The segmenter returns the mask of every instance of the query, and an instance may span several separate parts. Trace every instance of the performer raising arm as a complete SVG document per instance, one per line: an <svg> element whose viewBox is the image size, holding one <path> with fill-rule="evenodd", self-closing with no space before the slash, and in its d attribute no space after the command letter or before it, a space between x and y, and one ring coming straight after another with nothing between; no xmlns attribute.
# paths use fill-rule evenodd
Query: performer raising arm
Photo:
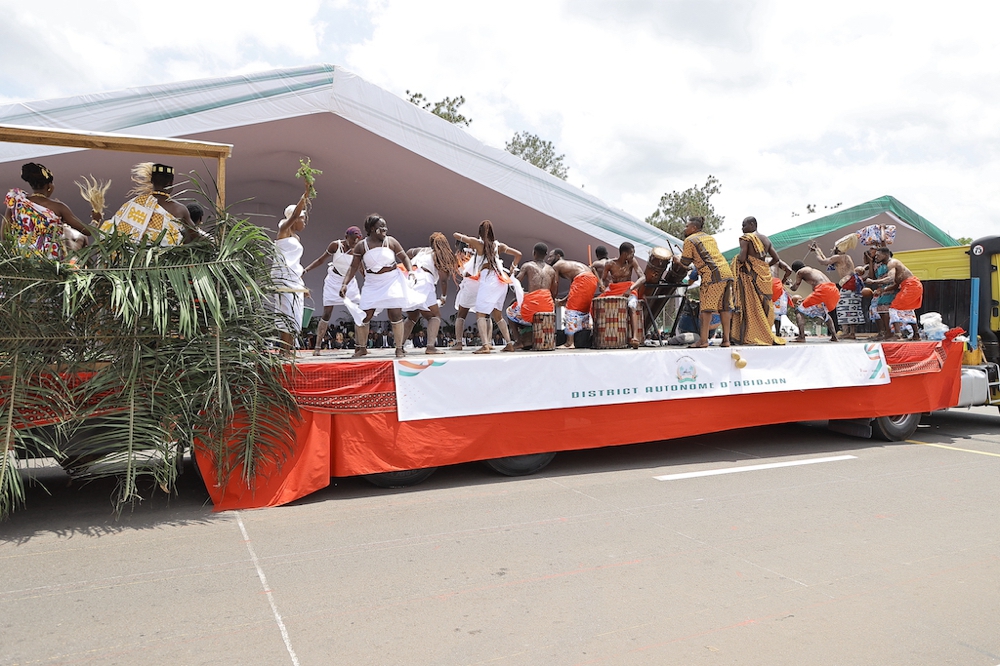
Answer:
<svg viewBox="0 0 1000 666"><path fill-rule="evenodd" d="M352 249L353 259L340 291L342 299L346 294L349 284L363 264L365 280L361 292L360 306L365 315L362 325L356 327L355 337L357 345L354 356L361 357L368 353L367 344L370 322L376 310L387 309L395 344L395 356L405 357L403 310L415 304L417 298L410 289L406 275L412 270L409 258L398 241L389 235L386 221L378 213L367 216L364 226L367 237ZM406 273L399 270L397 260L404 268Z"/></svg>
<svg viewBox="0 0 1000 666"><path fill-rule="evenodd" d="M467 244L483 257L483 263L478 275L479 285L475 306L479 331L483 343L482 347L474 352L478 354L489 354L492 347L492 329L489 322L491 318L498 326L505 342L504 352L513 352L514 348L506 321L503 318L501 310L508 289L513 283L500 258L501 253L514 257L511 271L515 273L521 258L521 252L495 240L492 224L488 219L480 224L478 238L469 237L457 232L453 235L456 239Z"/></svg>

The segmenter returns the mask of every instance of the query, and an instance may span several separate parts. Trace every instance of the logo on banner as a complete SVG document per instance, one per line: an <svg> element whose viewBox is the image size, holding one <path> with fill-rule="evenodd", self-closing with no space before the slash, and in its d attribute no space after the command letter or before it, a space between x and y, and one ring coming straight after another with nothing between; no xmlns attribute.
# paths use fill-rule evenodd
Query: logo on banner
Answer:
<svg viewBox="0 0 1000 666"><path fill-rule="evenodd" d="M438 361L430 360L420 363L416 363L404 360L401 360L397 362L397 372L400 376L407 377L413 377L418 375L425 370L435 366L444 366L448 361Z"/></svg>
<svg viewBox="0 0 1000 666"><path fill-rule="evenodd" d="M865 344L865 351L869 359L877 364L875 367L869 378L871 380L881 377L884 373L883 371L884 367L881 356L881 350L879 344Z"/></svg>
<svg viewBox="0 0 1000 666"><path fill-rule="evenodd" d="M683 356L677 360L676 369L676 376L680 384L697 382L697 366L695 360L688 356Z"/></svg>

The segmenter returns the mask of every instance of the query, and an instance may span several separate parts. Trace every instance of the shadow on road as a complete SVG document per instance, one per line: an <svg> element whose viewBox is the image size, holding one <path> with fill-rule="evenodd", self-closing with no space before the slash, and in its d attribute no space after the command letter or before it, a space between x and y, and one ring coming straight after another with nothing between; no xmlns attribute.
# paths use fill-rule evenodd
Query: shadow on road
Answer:
<svg viewBox="0 0 1000 666"><path fill-rule="evenodd" d="M0 522L0 542L24 543L39 535L76 536L98 536L135 530L146 530L166 526L212 521L215 517L204 485L188 466L187 471L178 477L175 494L167 496L147 477L140 477L140 493L144 499L132 505L126 505L118 512L113 502L118 482L114 477L69 483L70 479L61 468L53 464L33 465L21 472L25 478L25 503L14 511L7 521Z"/></svg>

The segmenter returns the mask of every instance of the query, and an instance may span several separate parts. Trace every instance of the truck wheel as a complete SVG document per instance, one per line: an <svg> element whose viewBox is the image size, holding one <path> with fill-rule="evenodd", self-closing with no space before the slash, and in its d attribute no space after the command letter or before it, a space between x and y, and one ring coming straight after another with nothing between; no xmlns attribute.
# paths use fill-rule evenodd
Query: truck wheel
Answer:
<svg viewBox="0 0 1000 666"><path fill-rule="evenodd" d="M916 430L922 415L919 413L879 417L873 420L872 424L874 433L880 438L886 441L902 441L911 437Z"/></svg>
<svg viewBox="0 0 1000 666"><path fill-rule="evenodd" d="M520 455L494 459L483 461L492 469L504 475L511 476L520 476L534 474L548 465L555 458L556 452Z"/></svg>
<svg viewBox="0 0 1000 666"><path fill-rule="evenodd" d="M363 475L363 478L370 483L381 488L400 488L412 486L420 483L430 477L437 468L432 466L431 468L397 471Z"/></svg>

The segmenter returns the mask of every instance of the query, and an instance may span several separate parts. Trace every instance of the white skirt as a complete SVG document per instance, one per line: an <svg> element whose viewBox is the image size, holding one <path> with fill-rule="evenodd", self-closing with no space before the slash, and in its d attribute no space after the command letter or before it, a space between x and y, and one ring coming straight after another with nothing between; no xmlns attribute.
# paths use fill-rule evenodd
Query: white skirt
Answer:
<svg viewBox="0 0 1000 666"><path fill-rule="evenodd" d="M479 286L475 304L476 313L490 314L495 310L502 310L510 284L501 280L499 275L492 270L484 269L479 276Z"/></svg>
<svg viewBox="0 0 1000 666"><path fill-rule="evenodd" d="M301 331L304 311L304 293L296 292L279 292L274 295L274 303L276 312L282 315L286 315L288 319L284 317L278 317L276 324L278 329L286 333L297 334Z"/></svg>
<svg viewBox="0 0 1000 666"><path fill-rule="evenodd" d="M465 276L460 283L455 303L456 309L460 307L466 308L472 312L476 312L475 306L479 288L479 281Z"/></svg>
<svg viewBox="0 0 1000 666"><path fill-rule="evenodd" d="M407 312L416 311L427 311L434 305L438 304L436 289L436 285L431 274L422 269L415 269L413 276L413 281L411 285L412 290L419 302L417 304L407 308Z"/></svg>
<svg viewBox="0 0 1000 666"><path fill-rule="evenodd" d="M348 311L357 326L363 323L364 313L360 306L361 296L356 280L352 278L344 298L340 298L340 290L343 285L343 276L328 270L324 283L323 296L323 303L324 307L343 305Z"/></svg>
<svg viewBox="0 0 1000 666"><path fill-rule="evenodd" d="M398 309L406 310L419 303L419 295L414 293L404 272L398 269L394 269L387 272L378 274L366 272L364 285L361 291L360 308L365 311L369 310Z"/></svg>

